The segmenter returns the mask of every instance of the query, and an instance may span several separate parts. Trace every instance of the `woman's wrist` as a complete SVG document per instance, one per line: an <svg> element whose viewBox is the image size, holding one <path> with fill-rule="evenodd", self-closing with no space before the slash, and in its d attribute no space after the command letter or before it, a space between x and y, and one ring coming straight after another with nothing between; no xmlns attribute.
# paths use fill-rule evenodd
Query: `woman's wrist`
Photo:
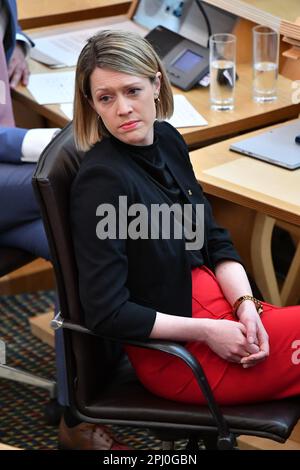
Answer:
<svg viewBox="0 0 300 470"><path fill-rule="evenodd" d="M233 306L233 314L239 318L242 313L246 311L248 312L252 310L256 312L260 316L263 310L263 307L260 301L250 295L244 295L237 299Z"/></svg>
<svg viewBox="0 0 300 470"><path fill-rule="evenodd" d="M242 303L241 303L235 311L235 316L237 316L239 318L243 313L247 311L252 310L257 313L257 311L254 303L250 300L246 300Z"/></svg>

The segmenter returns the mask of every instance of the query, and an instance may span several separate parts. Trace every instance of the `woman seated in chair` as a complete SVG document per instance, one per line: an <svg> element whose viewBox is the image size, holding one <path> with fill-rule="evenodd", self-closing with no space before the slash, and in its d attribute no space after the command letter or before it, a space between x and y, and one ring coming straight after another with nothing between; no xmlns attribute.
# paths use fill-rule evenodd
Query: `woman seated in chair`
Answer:
<svg viewBox="0 0 300 470"><path fill-rule="evenodd" d="M151 338L184 342L186 348L201 362L218 403L235 404L282 398L300 393L299 357L300 325L300 306L281 308L255 300L243 266L226 230L216 225L209 205L194 175L186 144L177 130L163 120L172 116L173 104L171 88L164 68L156 53L146 40L132 33L119 31L103 31L91 38L82 51L77 64L74 115L74 129L77 146L86 153L71 192L71 217L75 251L79 274L80 296L87 326L97 333L122 340ZM127 352L141 382L153 393L172 400L193 403L205 403L190 369L178 359L160 352L127 346Z"/></svg>

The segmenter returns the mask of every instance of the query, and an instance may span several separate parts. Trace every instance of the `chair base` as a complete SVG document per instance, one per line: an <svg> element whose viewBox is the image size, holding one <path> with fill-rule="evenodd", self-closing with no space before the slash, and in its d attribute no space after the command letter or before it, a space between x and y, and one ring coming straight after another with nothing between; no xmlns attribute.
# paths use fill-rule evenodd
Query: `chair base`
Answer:
<svg viewBox="0 0 300 470"><path fill-rule="evenodd" d="M7 366L3 364L0 364L0 378L11 380L18 382L35 386L44 389L49 392L50 399L53 399L57 397L56 383L53 381L44 378L38 377L30 373L11 367Z"/></svg>

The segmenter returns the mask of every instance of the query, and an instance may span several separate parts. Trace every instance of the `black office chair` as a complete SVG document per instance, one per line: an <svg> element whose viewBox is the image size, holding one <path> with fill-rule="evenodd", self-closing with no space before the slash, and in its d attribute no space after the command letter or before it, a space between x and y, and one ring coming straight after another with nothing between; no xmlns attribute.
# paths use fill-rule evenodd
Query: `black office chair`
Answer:
<svg viewBox="0 0 300 470"><path fill-rule="evenodd" d="M6 365L5 342L0 339L0 379L9 379L20 383L32 385L44 389L49 393L50 401L46 404L45 411L45 418L48 424L56 424L58 421L60 413L60 408L56 400L57 393L56 390L56 384L54 381L43 378L18 368ZM29 263L35 259L35 256L23 250L10 247L0 247L0 277L4 276Z"/></svg>
<svg viewBox="0 0 300 470"><path fill-rule="evenodd" d="M174 440L187 438L189 450L196 450L200 439L208 449L234 449L237 435L253 435L284 442L289 436L300 415L300 399L290 399L250 405L228 406L220 408L216 402L201 366L184 347L173 342L152 340L127 342L141 347L159 350L179 357L191 368L207 401L207 406L190 405L167 400L154 395L145 389L128 368L128 363L123 366L113 367L117 362L119 351L119 343L95 335L85 327L83 323L78 292L78 275L74 256L69 219L69 203L70 187L80 165L83 155L75 150L72 133L71 123L54 139L43 153L33 178L33 183L40 206L50 246L58 289L61 312L52 324L56 328L63 326L68 377L68 384L72 411L83 421L150 428L164 443L163 448L171 448Z"/></svg>

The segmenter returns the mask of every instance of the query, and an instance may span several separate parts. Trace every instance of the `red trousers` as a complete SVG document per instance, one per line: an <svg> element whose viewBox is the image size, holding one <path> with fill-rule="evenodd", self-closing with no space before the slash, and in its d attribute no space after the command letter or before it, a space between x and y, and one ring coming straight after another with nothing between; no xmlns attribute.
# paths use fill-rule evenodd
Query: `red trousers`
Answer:
<svg viewBox="0 0 300 470"><path fill-rule="evenodd" d="M253 367L245 369L239 364L226 361L213 352L206 344L195 341L185 343L186 348L200 361L217 400L221 404L229 404L248 403L282 398L290 396L300 395L300 306L284 307L277 307L264 302L264 311L261 318L269 336L270 348L270 355L262 362ZM127 352L139 378L145 387L153 393L174 401L203 404L205 400L193 375L189 368L179 359L162 352L127 346ZM201 318L224 319L236 321L232 314L232 308L225 298L213 272L203 267L192 270L192 312L193 318Z"/></svg>

